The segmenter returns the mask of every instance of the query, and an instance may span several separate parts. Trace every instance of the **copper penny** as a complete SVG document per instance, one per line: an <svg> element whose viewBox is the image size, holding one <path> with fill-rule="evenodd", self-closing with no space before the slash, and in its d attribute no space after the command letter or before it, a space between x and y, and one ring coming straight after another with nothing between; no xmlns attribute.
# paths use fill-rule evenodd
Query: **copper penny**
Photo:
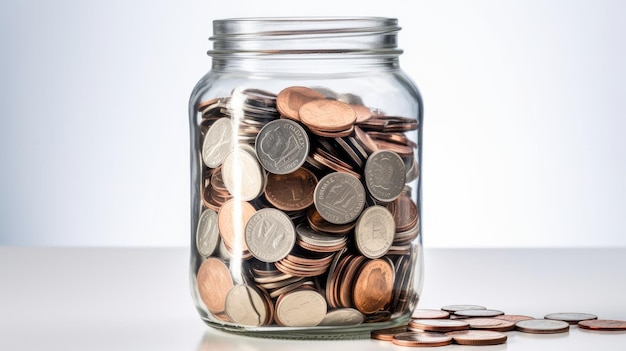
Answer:
<svg viewBox="0 0 626 351"><path fill-rule="evenodd" d="M300 121L299 110L302 105L310 101L323 99L326 97L317 91L307 87L299 86L292 86L284 89L277 95L276 102L276 106L281 115L287 118Z"/></svg>
<svg viewBox="0 0 626 351"><path fill-rule="evenodd" d="M406 332L408 333L396 334L392 339L392 343L396 345L402 346L419 347L427 347L442 346L449 345L452 341L452 337L440 333L418 332Z"/></svg>
<svg viewBox="0 0 626 351"><path fill-rule="evenodd" d="M203 301L209 311L215 314L225 312L226 298L229 292L234 285L229 269L224 262L216 258L209 258L201 264L197 274L197 285L201 300Z"/></svg>
<svg viewBox="0 0 626 351"><path fill-rule="evenodd" d="M465 330L469 329L469 323L461 320L441 319L414 319L409 322L409 329L413 331L417 330L439 332L448 332L452 331Z"/></svg>
<svg viewBox="0 0 626 351"><path fill-rule="evenodd" d="M219 209L218 216L218 225L221 238L228 249L232 252L243 252L248 250L245 240L245 229L248 221L256 211L252 205L245 201L234 199L230 199Z"/></svg>
<svg viewBox="0 0 626 351"><path fill-rule="evenodd" d="M505 343L507 339L507 335L500 332L493 331L487 330L467 330L463 331L459 331L449 332L444 335L451 336L455 343L462 345L494 345L501 344Z"/></svg>
<svg viewBox="0 0 626 351"><path fill-rule="evenodd" d="M356 221L351 222L346 224L334 224L329 222L324 219L314 207L310 207L307 213L307 220L309 224L314 230L325 233L332 234L343 235L348 233L356 226Z"/></svg>
<svg viewBox="0 0 626 351"><path fill-rule="evenodd" d="M524 320L534 319L534 317L523 315L513 315L503 314L505 315L501 315L493 317L493 318L500 319L513 322L515 323L519 321Z"/></svg>
<svg viewBox="0 0 626 351"><path fill-rule="evenodd" d="M433 309L415 309L411 317L413 319L445 319L449 318L450 314L449 312L441 310Z"/></svg>
<svg viewBox="0 0 626 351"><path fill-rule="evenodd" d="M306 103L299 108L300 121L312 129L330 132L347 130L353 125L356 119L356 113L348 104L335 100L323 99L321 100L314 100Z"/></svg>
<svg viewBox="0 0 626 351"><path fill-rule="evenodd" d="M547 319L559 320L567 322L570 324L576 324L581 321L586 320L598 319L597 315L586 313L563 312L565 313L552 313L545 316L544 318Z"/></svg>
<svg viewBox="0 0 626 351"><path fill-rule="evenodd" d="M313 204L313 194L318 181L315 175L307 169L302 167L291 173L285 174L268 174L267 183L264 191L267 200L274 206L279 209L287 211L295 211L305 209Z"/></svg>
<svg viewBox="0 0 626 351"><path fill-rule="evenodd" d="M470 324L470 329L476 329L496 331L501 332L515 330L515 322L501 319L493 318L470 318L463 320Z"/></svg>
<svg viewBox="0 0 626 351"><path fill-rule="evenodd" d="M394 272L390 264L385 259L374 259L366 262L362 265L356 278L354 283L352 299L355 307L364 314L373 313L384 308L391 300L393 290Z"/></svg>
<svg viewBox="0 0 626 351"><path fill-rule="evenodd" d="M407 326L399 326L397 327L386 328L384 329L373 330L369 333L372 339L387 341L392 341L393 337L396 335L408 332Z"/></svg>
<svg viewBox="0 0 626 351"><path fill-rule="evenodd" d="M372 111L368 107L363 105L351 104L352 109L355 111L356 115L356 123L359 123L364 122L372 117Z"/></svg>
<svg viewBox="0 0 626 351"><path fill-rule="evenodd" d="M603 331L622 331L626 330L626 320L615 320L599 319L594 320L586 320L578 322L578 327L583 329Z"/></svg>

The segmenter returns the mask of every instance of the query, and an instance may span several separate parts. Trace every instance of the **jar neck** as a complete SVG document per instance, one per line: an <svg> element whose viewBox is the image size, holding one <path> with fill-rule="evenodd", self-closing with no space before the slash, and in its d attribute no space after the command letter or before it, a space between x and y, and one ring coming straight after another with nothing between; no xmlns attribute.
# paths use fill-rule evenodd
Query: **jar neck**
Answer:
<svg viewBox="0 0 626 351"><path fill-rule="evenodd" d="M278 72L313 69L312 73L354 72L377 69L385 70L398 68L398 58L403 51L397 47L397 34L400 29L396 19L372 17L315 17L313 18L253 18L217 20L213 22L214 35L210 39L213 43L213 48L207 52L213 58L212 69L217 71L234 70Z"/></svg>

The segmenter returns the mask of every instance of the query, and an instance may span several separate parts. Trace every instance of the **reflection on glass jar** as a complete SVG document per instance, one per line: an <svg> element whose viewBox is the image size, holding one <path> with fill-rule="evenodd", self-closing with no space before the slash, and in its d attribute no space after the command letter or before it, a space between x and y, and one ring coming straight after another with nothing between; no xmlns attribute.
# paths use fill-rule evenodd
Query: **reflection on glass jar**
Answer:
<svg viewBox="0 0 626 351"><path fill-rule="evenodd" d="M423 266L421 227L421 203L422 99L416 86L398 65L402 51L397 46L398 25L396 19L367 17L331 18L245 18L214 21L211 70L194 87L189 104L191 155L191 251L190 274L192 295L201 319L216 329L256 336L299 338L352 338L369 336L369 331L407 323L421 294Z"/></svg>

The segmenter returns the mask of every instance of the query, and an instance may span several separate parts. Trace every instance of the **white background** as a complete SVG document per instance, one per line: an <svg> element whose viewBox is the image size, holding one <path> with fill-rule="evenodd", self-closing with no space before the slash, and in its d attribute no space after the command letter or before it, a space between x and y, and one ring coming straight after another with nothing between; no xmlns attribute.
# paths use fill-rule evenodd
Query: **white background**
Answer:
<svg viewBox="0 0 626 351"><path fill-rule="evenodd" d="M617 0L433 1L244 1L0 0L0 245L103 246L183 246L189 244L189 146L187 105L192 86L211 66L207 54L213 19L255 16L366 15L396 17L403 28L398 37L404 51L400 64L421 89L425 104L423 180L423 239L427 247L493 247L626 246L626 156L624 105L626 94L626 3Z"/></svg>

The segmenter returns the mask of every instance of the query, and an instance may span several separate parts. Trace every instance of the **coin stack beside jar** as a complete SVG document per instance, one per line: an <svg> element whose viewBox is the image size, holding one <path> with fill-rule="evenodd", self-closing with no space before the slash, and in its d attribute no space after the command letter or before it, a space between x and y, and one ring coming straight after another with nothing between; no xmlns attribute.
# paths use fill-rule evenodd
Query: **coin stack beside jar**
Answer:
<svg viewBox="0 0 626 351"><path fill-rule="evenodd" d="M196 276L198 293L208 312L221 323L249 326L309 327L314 326L348 326L384 321L400 315L410 316L418 297L413 288L413 268L420 253L414 243L420 232L419 210L411 195L413 189L408 185L419 177L418 144L410 134L420 128L415 118L386 115L374 106L364 106L358 97L348 94L338 94L326 89L292 85L276 93L255 89L234 89L230 95L199 102L196 107L202 117L199 125L202 136L201 159L203 163L201 175L202 210L198 222L195 242L198 255L202 257Z"/></svg>

